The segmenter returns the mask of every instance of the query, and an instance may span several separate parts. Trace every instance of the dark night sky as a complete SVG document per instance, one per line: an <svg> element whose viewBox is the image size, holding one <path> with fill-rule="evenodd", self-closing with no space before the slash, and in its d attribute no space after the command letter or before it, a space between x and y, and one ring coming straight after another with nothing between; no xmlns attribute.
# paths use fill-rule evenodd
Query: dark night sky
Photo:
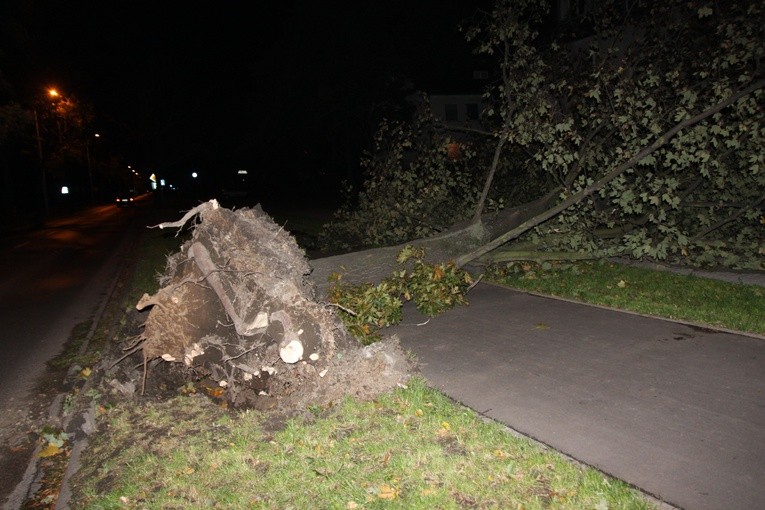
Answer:
<svg viewBox="0 0 765 510"><path fill-rule="evenodd" d="M137 166L146 165L177 172L193 168L223 170L244 166L260 166L287 171L305 165L336 165L344 152L357 158L360 135L377 104L384 103L396 87L390 85L391 76L411 81L415 88L438 92L468 92L459 81L476 67L469 62L472 49L456 26L488 1L452 1L320 2L301 0L263 3L223 2L192 3L125 1L4 1L9 12L4 21L0 69L22 103L50 83L94 107L105 140L112 136L113 146Z"/></svg>

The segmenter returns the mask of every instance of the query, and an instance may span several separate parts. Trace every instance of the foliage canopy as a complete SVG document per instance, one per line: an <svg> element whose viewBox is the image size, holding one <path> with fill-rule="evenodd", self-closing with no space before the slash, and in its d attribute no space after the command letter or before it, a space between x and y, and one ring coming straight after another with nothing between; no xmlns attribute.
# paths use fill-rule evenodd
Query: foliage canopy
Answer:
<svg viewBox="0 0 765 510"><path fill-rule="evenodd" d="M379 167L371 167L362 196L362 209L378 211L375 229L390 233L386 238L361 237L368 244L402 241L408 236L428 233L414 229L403 230L396 210L412 208L428 219L447 209L453 217L466 218L475 204L484 205L476 196L487 174L493 196L508 196L509 188L499 185L508 174L525 175L530 200L551 191L560 204L574 196L576 200L523 235L542 249L584 251L607 255L619 254L699 265L722 265L732 267L762 267L765 189L765 128L763 124L765 13L760 1L714 3L687 0L578 3L578 14L550 29L547 2L497 0L492 11L464 30L477 52L495 60L495 82L485 93L486 109L483 121L488 133L482 146L474 145L475 156L458 189L461 198L439 203L422 196L423 174L442 179L453 169L435 164L427 152L420 152L410 165L385 175L398 193L372 205L374 184L383 176ZM380 134L394 148L412 143L398 130L398 138ZM495 153L494 159L482 155Z"/></svg>

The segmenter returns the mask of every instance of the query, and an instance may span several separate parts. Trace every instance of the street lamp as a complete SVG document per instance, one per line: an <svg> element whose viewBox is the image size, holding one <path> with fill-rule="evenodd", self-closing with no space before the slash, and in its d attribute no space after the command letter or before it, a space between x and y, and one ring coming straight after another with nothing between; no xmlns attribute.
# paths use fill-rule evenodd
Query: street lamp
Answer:
<svg viewBox="0 0 765 510"><path fill-rule="evenodd" d="M50 206L47 187L47 176L44 161L42 147L42 140L40 132L40 126L38 110L36 106L33 106L33 110L35 126L35 130L38 156L40 164L41 182L43 196L44 210L45 215L48 215L50 211ZM54 99L59 97L60 95L54 87L47 90L49 98Z"/></svg>
<svg viewBox="0 0 765 510"><path fill-rule="evenodd" d="M85 148L86 164L88 172L90 199L91 203L94 203L95 199L94 194L94 188L93 181L91 160L90 153L90 147L91 139L87 137L85 144ZM100 138L100 134L96 132L93 136L95 139Z"/></svg>

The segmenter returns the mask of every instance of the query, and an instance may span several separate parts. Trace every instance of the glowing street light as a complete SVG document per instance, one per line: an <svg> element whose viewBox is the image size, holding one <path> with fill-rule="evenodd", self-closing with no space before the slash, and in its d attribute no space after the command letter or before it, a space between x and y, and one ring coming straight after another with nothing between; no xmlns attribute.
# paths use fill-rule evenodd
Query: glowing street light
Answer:
<svg viewBox="0 0 765 510"><path fill-rule="evenodd" d="M36 106L34 106L33 110L35 125L35 129L38 157L40 162L41 182L42 193L43 195L44 211L46 215L50 212L50 205L48 197L47 182L47 178L42 148L42 140L40 132L39 114ZM59 93L54 87L47 90L49 98L54 99L61 97Z"/></svg>

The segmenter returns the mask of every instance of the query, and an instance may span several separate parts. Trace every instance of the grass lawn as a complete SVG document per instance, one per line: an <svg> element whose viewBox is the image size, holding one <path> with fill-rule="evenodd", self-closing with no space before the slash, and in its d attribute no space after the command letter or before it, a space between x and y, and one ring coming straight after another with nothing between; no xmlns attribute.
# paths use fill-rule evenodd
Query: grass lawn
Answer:
<svg viewBox="0 0 765 510"><path fill-rule="evenodd" d="M168 401L114 407L103 411L102 431L92 443L84 459L85 465L75 478L78 509L131 508L223 508L432 509L495 508L499 509L592 508L654 508L624 483L574 463L523 438L512 436L499 424L484 421L473 412L459 406L415 378L409 385L367 403L348 398L332 407L313 409L314 417L291 420L274 430L259 412L226 412L202 395L181 395Z"/></svg>
<svg viewBox="0 0 765 510"><path fill-rule="evenodd" d="M765 288L754 285L737 284L703 278L628 266L611 262L586 262L554 263L514 262L493 267L487 273L488 279L513 288L636 312L654 316L676 319L744 332L765 334Z"/></svg>

